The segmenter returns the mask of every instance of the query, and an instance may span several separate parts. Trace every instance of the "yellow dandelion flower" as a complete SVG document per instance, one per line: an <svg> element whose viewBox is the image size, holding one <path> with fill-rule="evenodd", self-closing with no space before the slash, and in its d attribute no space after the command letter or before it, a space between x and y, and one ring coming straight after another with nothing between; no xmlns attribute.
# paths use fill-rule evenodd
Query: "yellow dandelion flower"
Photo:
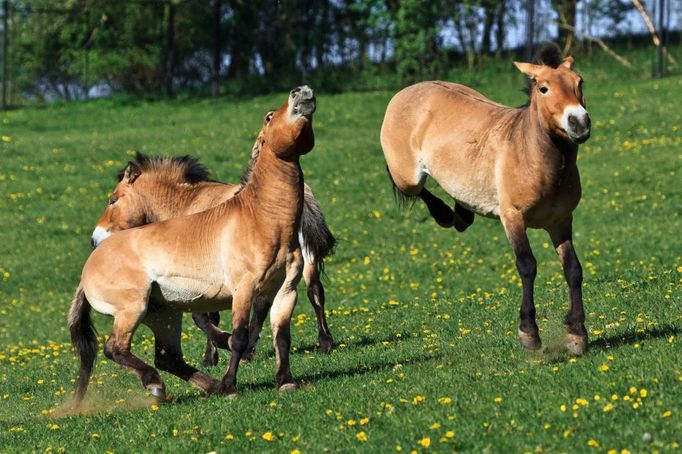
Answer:
<svg viewBox="0 0 682 454"><path fill-rule="evenodd" d="M445 436L447 438L453 438L455 435L454 431L446 431Z"/></svg>
<svg viewBox="0 0 682 454"><path fill-rule="evenodd" d="M598 441L594 439L590 439L587 441L587 445L591 447L596 448L600 446Z"/></svg>
<svg viewBox="0 0 682 454"><path fill-rule="evenodd" d="M369 421L369 418L367 417L363 417L365 418L361 418L359 422L361 426L362 425L366 425Z"/></svg>
<svg viewBox="0 0 682 454"><path fill-rule="evenodd" d="M648 391L645 389L641 389L640 392L640 397L642 398L646 398L648 394Z"/></svg>
<svg viewBox="0 0 682 454"><path fill-rule="evenodd" d="M357 441L358 440L361 442L365 442L368 440L368 436L367 435L364 431L361 431L356 434Z"/></svg>
<svg viewBox="0 0 682 454"><path fill-rule="evenodd" d="M663 418L667 418L667 417L671 416L672 412L670 410L666 410L662 415Z"/></svg>
<svg viewBox="0 0 682 454"><path fill-rule="evenodd" d="M602 372L607 372L609 370L609 366L606 364L604 363L603 362L599 368L599 370Z"/></svg>
<svg viewBox="0 0 682 454"><path fill-rule="evenodd" d="M159 406L155 404L152 404L150 407L151 410L153 411L157 411L159 408Z"/></svg>
<svg viewBox="0 0 682 454"><path fill-rule="evenodd" d="M228 433L225 437L225 439L229 440L233 440L234 438L234 436L232 434ZM176 436L177 436L177 429L173 429L173 435Z"/></svg>
<svg viewBox="0 0 682 454"><path fill-rule="evenodd" d="M603 408L604 413L605 412L609 412L612 411L614 407L611 403L607 403Z"/></svg>
<svg viewBox="0 0 682 454"><path fill-rule="evenodd" d="M352 426L356 425L356 421L353 419L349 419L347 422L348 425L351 426Z"/></svg>
<svg viewBox="0 0 682 454"><path fill-rule="evenodd" d="M499 404L500 403L501 403L503 399L501 399L503 398L498 396L494 398L494 402Z"/></svg>
<svg viewBox="0 0 682 454"><path fill-rule="evenodd" d="M269 431L266 432L262 434L262 436L263 439L270 442L274 441L275 438L273 434Z"/></svg>
<svg viewBox="0 0 682 454"><path fill-rule="evenodd" d="M293 449L290 454L301 454L301 451L297 449Z"/></svg>
<svg viewBox="0 0 682 454"><path fill-rule="evenodd" d="M425 437L420 440L419 440L418 444L425 448L429 448L431 441L430 437Z"/></svg>
<svg viewBox="0 0 682 454"><path fill-rule="evenodd" d="M439 429L441 426L441 424L437 422L434 422L429 428L432 430Z"/></svg>
<svg viewBox="0 0 682 454"><path fill-rule="evenodd" d="M452 399L449 397L442 397L438 399L438 402L445 405L452 403Z"/></svg>

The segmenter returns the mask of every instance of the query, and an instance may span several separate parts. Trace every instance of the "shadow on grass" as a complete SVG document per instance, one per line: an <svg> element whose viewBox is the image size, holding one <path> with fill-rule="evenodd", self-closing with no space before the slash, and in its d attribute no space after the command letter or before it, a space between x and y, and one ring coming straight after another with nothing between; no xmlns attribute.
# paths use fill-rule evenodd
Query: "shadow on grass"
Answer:
<svg viewBox="0 0 682 454"><path fill-rule="evenodd" d="M599 338L595 340L591 341L589 345L591 349L609 349L618 347L624 345L632 345L639 342L660 338L664 338L682 333L682 329L678 326L671 324L668 324L652 328L647 328L640 332L635 330L628 332Z"/></svg>
<svg viewBox="0 0 682 454"><path fill-rule="evenodd" d="M295 377L300 386L326 379L334 379L342 377L353 377L376 372L392 369L396 364L407 365L424 363L441 357L443 355L431 353L423 355L376 362L372 364L363 364L331 371L321 371L317 373L306 374ZM274 390L275 386L274 377L273 378L253 383L241 383L237 386L240 392L249 391ZM185 394L177 397L164 405L182 404L195 402L206 398L198 395L189 395Z"/></svg>

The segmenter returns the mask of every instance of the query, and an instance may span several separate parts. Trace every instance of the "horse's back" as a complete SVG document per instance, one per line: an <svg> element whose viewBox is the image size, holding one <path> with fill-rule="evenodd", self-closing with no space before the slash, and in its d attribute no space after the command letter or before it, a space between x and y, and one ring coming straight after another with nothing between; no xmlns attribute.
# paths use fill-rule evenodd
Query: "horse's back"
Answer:
<svg viewBox="0 0 682 454"><path fill-rule="evenodd" d="M486 141L488 132L498 116L508 108L492 101L469 87L454 83L439 81L426 81L407 87L393 97L387 108L381 133L381 143L391 176L399 189L407 194L414 195L419 192L427 175L433 176L441 185L448 180L455 186L461 185L463 179L477 178L481 166L487 167L495 158L487 155L482 144ZM444 188L454 196L460 190Z"/></svg>

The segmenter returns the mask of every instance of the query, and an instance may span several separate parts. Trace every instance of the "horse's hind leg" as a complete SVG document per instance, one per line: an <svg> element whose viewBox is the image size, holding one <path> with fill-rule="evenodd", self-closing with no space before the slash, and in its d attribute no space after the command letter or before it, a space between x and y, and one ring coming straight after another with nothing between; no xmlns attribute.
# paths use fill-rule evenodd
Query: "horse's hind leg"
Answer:
<svg viewBox="0 0 682 454"><path fill-rule="evenodd" d="M196 313L192 315L194 322L207 336L207 342L202 363L205 367L214 366L218 363L219 358L217 348L229 349L229 341L230 333L225 332L217 328L217 326L220 320L220 316L218 312L203 314Z"/></svg>
<svg viewBox="0 0 682 454"><path fill-rule="evenodd" d="M566 338L566 347L572 354L581 355L586 351L588 344L588 338L586 329L584 325L585 319L582 297L582 268L576 254L572 241L572 221L570 217L565 223L548 230L556 251L560 258L568 288L569 309L566 318L567 331Z"/></svg>
<svg viewBox="0 0 682 454"><path fill-rule="evenodd" d="M171 373L201 389L208 395L212 394L219 385L218 381L192 367L185 362L182 354L181 341L182 312L166 309L148 314L144 322L153 331L155 340L155 365L161 370Z"/></svg>
<svg viewBox="0 0 682 454"><path fill-rule="evenodd" d="M455 215L452 209L439 198L435 196L425 188L422 188L418 195L419 198L424 201L431 215L434 219L441 227L448 228L455 225Z"/></svg>
<svg viewBox="0 0 682 454"><path fill-rule="evenodd" d="M145 313L136 312L120 312L114 315L114 321L111 335L105 344L104 352L107 357L122 366L136 375L141 379L143 385L157 400L162 401L166 399L165 386L157 370L146 363L131 353L130 348L133 334Z"/></svg>
<svg viewBox="0 0 682 454"><path fill-rule="evenodd" d="M456 202L454 211L455 221L454 226L457 231L462 232L466 230L474 221L474 213L466 208L460 204Z"/></svg>
<svg viewBox="0 0 682 454"><path fill-rule="evenodd" d="M462 232L468 228L474 221L474 213L465 208L460 203L456 203L454 212L448 205L425 188L422 188L417 196L424 201L431 215L441 227L448 228L454 226L458 232Z"/></svg>
<svg viewBox="0 0 682 454"><path fill-rule="evenodd" d="M261 334L263 325L272 303L272 299L268 297L258 296L253 303L253 314L252 314L249 326L248 343L246 350L242 358L242 362L249 362L254 359L256 346Z"/></svg>
<svg viewBox="0 0 682 454"><path fill-rule="evenodd" d="M333 340L327 322L325 312L325 297L324 290L320 278L320 273L317 268L315 263L305 262L303 270L303 277L306 283L307 289L307 296L315 311L318 325L318 332L319 348L322 353L331 353L333 346Z"/></svg>

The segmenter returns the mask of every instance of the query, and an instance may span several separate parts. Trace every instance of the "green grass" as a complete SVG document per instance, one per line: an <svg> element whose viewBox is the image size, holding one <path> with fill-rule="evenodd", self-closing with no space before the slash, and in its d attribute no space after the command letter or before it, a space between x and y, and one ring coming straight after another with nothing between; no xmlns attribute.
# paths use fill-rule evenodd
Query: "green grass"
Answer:
<svg viewBox="0 0 682 454"><path fill-rule="evenodd" d="M329 357L315 352L316 330L313 312L302 291L294 319L292 370L303 386L297 392L280 395L274 389L274 356L267 328L255 361L239 369L239 398L202 398L190 385L163 374L174 402L152 409L138 380L99 354L89 395L94 414L59 418L59 407L71 394L78 364L69 347L65 318L83 264L88 255L90 234L113 185L112 175L138 150L151 154L192 155L201 158L219 180L236 182L249 157L249 151L265 111L283 102L284 93L234 102L227 99L124 104L102 101L12 111L2 115L0 126L0 291L0 452L86 451L91 452L189 451L194 452L249 450L281 452L364 451L467 451L474 452L675 451L682 442L682 348L680 173L682 154L682 118L679 106L682 77L652 80L629 73L610 73L597 64L581 68L594 128L592 139L579 152L584 197L575 214L575 243L585 271L584 293L591 350L583 357L571 358L560 350L567 291L559 264L544 232L531 231L531 241L539 264L536 291L539 326L548 351L536 354L522 350L516 339L520 290L512 255L499 222L479 218L465 234L438 228L420 203L404 214L395 207L377 137L390 92L318 94L315 150L302 159L307 181L315 191L339 243L336 255L327 264L328 319L338 347ZM505 73L483 75L470 83L495 100L515 105L523 104L522 77L511 69ZM189 361L198 365L205 339L186 317L184 349ZM134 350L151 363L153 349L149 330L140 328ZM110 332L110 318L94 316L102 338ZM208 372L220 377L227 360L223 353L220 365ZM645 431L653 437L648 444L641 439Z"/></svg>

